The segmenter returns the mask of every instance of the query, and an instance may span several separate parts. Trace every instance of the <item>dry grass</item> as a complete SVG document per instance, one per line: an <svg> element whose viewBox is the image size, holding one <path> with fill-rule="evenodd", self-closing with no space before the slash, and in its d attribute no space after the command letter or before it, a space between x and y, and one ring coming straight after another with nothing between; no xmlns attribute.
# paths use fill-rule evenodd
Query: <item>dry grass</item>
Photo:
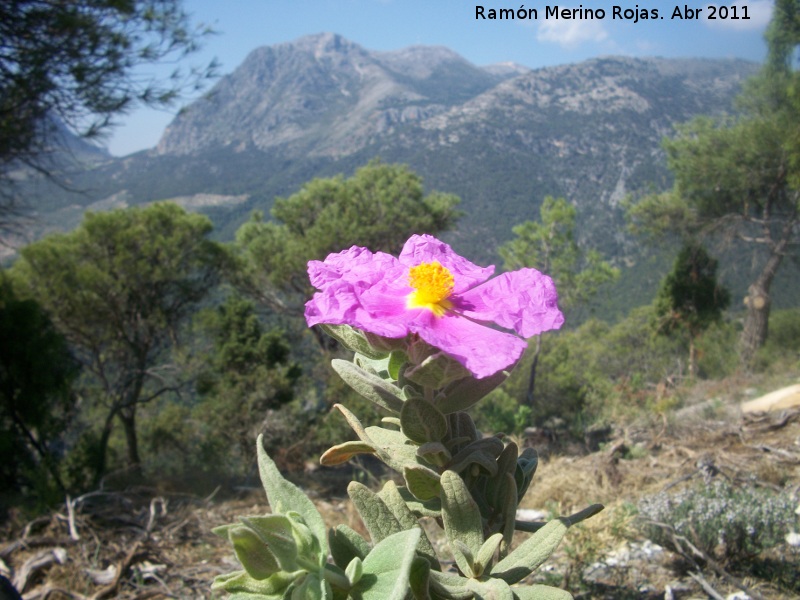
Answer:
<svg viewBox="0 0 800 600"><path fill-rule="evenodd" d="M784 488L800 484L800 412L746 419L737 413L736 383L726 382L703 389L674 418L646 427L630 425L601 451L585 456L555 456L542 461L522 507L548 510L555 514L570 514L592 503L603 503L606 510L570 531L548 570L543 570L538 579L583 590L583 597L662 597L666 586L688 590L684 596L703 597L700 585L686 575L686 564L667 552L656 562L615 571L600 582L586 583L583 573L588 565L602 560L610 553L643 541L634 524L634 507L641 497L698 480L702 465L710 465L732 480L754 477L761 485ZM75 506L73 521L79 539L70 536L70 516L65 507L23 530L24 523L6 531L5 541L0 543L0 570L19 575L27 561L54 548L64 548L67 560L36 572L27 583L24 598L48 600L117 598L143 600L147 598L210 598L209 584L215 576L238 568L227 543L210 533L214 526L236 521L240 515L263 514L269 510L260 489L235 499L220 500L179 495L160 495L143 490L126 493L84 497ZM357 529L363 529L349 501L328 494L315 500L328 525L345 523ZM741 580L766 598L783 599L792 596L782 591L767 577L761 579L748 575ZM704 572L707 582L724 595L736 591L728 582ZM100 583L96 573L107 569L111 579ZM725 398L705 405L701 398Z"/></svg>

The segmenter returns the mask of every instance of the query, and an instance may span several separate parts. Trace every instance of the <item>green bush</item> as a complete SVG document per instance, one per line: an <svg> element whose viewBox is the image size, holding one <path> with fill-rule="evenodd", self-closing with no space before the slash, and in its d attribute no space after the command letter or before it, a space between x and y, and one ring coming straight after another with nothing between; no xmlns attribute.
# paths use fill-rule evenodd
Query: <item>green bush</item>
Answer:
<svg viewBox="0 0 800 600"><path fill-rule="evenodd" d="M640 525L643 532L652 541L668 547L672 546L670 536L664 528L656 526L653 522L667 525L709 555L735 563L749 560L762 551L782 544L795 520L796 501L788 491L775 491L750 485L736 486L724 479L716 479L709 485L704 483L673 494L662 493L642 499L639 504Z"/></svg>
<svg viewBox="0 0 800 600"><path fill-rule="evenodd" d="M545 336L542 341L542 350L539 360L532 415L532 422L540 424L553 417L565 418L568 429L581 433L584 427L600 421L607 421L645 409L652 389L664 379L680 374L685 365L685 352L680 341L657 336L653 306L646 306L632 311L628 317L613 326L595 319L589 320L576 329ZM518 404L525 404L531 357L527 356L502 388Z"/></svg>
<svg viewBox="0 0 800 600"><path fill-rule="evenodd" d="M755 366L757 370L766 370L774 365L785 365L787 360L794 364L800 363L800 308L773 311L769 320L769 334L765 345L756 353Z"/></svg>
<svg viewBox="0 0 800 600"><path fill-rule="evenodd" d="M475 422L478 429L485 433L493 433L504 432L517 435L522 434L525 428L531 424L531 409L526 404L521 404L508 393L502 389L494 389L475 409Z"/></svg>
<svg viewBox="0 0 800 600"><path fill-rule="evenodd" d="M739 367L738 338L740 333L731 322L720 322L709 327L697 341L698 369L698 376L705 379L719 379L730 375Z"/></svg>

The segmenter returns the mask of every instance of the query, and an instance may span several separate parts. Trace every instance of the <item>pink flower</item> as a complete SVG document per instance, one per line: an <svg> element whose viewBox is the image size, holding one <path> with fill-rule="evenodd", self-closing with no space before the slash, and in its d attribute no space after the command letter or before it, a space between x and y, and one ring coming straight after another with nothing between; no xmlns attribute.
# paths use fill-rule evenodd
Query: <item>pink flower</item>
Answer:
<svg viewBox="0 0 800 600"><path fill-rule="evenodd" d="M449 245L429 235L414 235L406 243L399 257L354 246L337 254L331 254L323 261L309 261L308 268L311 283L319 290L306 305L305 314L309 327L319 323L344 324L388 338L401 338L413 333L455 359L478 378L487 377L514 364L528 346L524 339L561 326L564 318L557 306L557 292L550 277L530 268L502 274L492 279L494 266L482 268L455 253ZM512 330L518 335L498 330L496 326Z"/></svg>

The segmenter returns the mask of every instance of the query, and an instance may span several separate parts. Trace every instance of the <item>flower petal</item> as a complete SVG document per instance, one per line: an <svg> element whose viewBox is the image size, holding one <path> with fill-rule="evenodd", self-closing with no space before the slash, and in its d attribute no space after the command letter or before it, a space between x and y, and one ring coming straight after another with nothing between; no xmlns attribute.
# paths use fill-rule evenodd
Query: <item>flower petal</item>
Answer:
<svg viewBox="0 0 800 600"><path fill-rule="evenodd" d="M329 254L324 261L311 260L308 264L308 272L311 284L318 289L323 290L330 285L343 280L353 283L370 284L381 278L386 268L400 264L397 258L383 252L373 253L366 248L355 246L338 253Z"/></svg>
<svg viewBox="0 0 800 600"><path fill-rule="evenodd" d="M534 269L526 268L517 271L504 273L462 294L457 298L455 310L467 317L482 321L493 322L503 327L514 330L520 335L527 338L552 329L559 329L565 320L557 305L557 291L551 278Z"/></svg>
<svg viewBox="0 0 800 600"><path fill-rule="evenodd" d="M422 263L438 261L441 265L449 269L455 279L453 293L459 294L488 279L494 272L494 266L486 267L480 267L455 253L449 245L429 235L413 235L407 240L399 257L400 262L409 267L415 266Z"/></svg>
<svg viewBox="0 0 800 600"><path fill-rule="evenodd" d="M435 317L430 311L422 309L414 323L409 326L410 331L417 333L424 340L457 360L479 379L485 378L511 366L520 358L527 347L527 343L515 335L499 331L453 314L447 314L442 317Z"/></svg>
<svg viewBox="0 0 800 600"><path fill-rule="evenodd" d="M364 307L361 301L363 291L358 290L351 284L344 281L315 294L312 299L307 302L305 308L305 317L309 327L320 323L333 324L347 324L378 335L393 338L405 337L409 331L407 326L401 317L404 304L393 302L374 315L372 311L377 309L377 302L373 299L372 305L369 309Z"/></svg>

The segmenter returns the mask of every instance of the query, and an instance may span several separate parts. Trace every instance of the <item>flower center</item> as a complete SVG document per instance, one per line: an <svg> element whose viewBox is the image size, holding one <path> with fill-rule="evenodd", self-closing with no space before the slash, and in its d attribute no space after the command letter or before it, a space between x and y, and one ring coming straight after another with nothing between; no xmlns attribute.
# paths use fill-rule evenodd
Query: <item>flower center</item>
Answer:
<svg viewBox="0 0 800 600"><path fill-rule="evenodd" d="M438 262L434 261L429 263L422 263L409 269L409 285L416 290L409 295L407 304L409 308L427 308L433 311L437 316L441 316L452 304L448 299L453 290L454 284L454 278L450 271Z"/></svg>

